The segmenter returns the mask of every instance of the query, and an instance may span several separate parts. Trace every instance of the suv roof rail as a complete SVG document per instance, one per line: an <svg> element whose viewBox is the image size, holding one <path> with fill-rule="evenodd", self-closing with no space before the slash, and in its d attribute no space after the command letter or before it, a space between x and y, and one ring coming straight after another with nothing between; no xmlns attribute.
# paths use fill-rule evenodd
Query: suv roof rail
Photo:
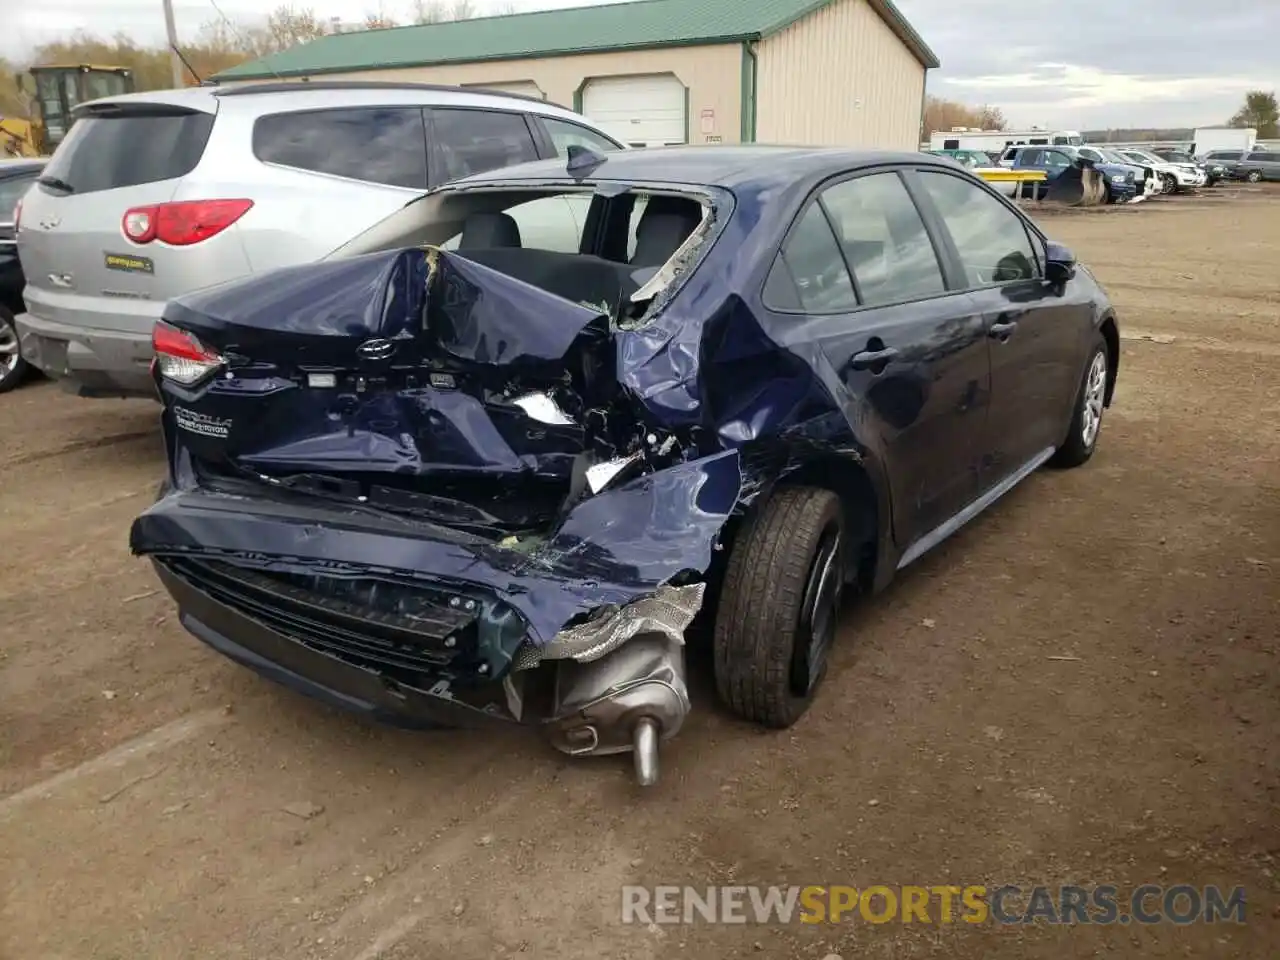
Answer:
<svg viewBox="0 0 1280 960"><path fill-rule="evenodd" d="M338 80L303 81L249 82L233 87L214 86L213 95L219 97L311 90L329 91L393 89L476 94L513 99L550 106L555 106L544 99L527 95L494 90L480 86L468 87L420 82L363 80L342 81Z"/></svg>

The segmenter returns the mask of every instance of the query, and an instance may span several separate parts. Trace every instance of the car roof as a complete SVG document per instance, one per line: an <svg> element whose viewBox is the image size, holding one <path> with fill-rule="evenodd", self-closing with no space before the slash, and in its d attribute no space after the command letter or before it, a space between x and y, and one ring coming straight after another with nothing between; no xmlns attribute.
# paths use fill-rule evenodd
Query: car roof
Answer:
<svg viewBox="0 0 1280 960"><path fill-rule="evenodd" d="M820 179L846 171L894 163L935 165L947 171L955 168L952 160L918 152L861 151L841 148L770 145L687 145L614 151L604 154L605 160L581 178L586 182L658 182L694 186L722 186L730 189L786 185ZM515 181L564 180L569 176L564 158L526 163L477 174L452 182L451 187Z"/></svg>
<svg viewBox="0 0 1280 960"><path fill-rule="evenodd" d="M92 113L111 105L146 104L156 103L215 114L223 104L234 104L236 108L255 113L275 111L286 105L308 108L373 105L381 106L426 104L516 110L593 125L579 114L555 104L532 97L446 85L405 82L367 81L245 83L223 86L207 85L196 87L123 94L91 101L77 107L78 112Z"/></svg>

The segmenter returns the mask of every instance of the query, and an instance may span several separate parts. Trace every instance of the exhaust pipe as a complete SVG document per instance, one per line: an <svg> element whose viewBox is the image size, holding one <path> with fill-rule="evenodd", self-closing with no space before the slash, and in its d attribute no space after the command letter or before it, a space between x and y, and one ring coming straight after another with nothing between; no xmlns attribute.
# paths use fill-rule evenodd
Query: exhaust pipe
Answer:
<svg viewBox="0 0 1280 960"><path fill-rule="evenodd" d="M633 751L636 779L641 786L652 786L659 780L659 743L677 734L691 707L685 679L684 646L680 640L652 632L636 636L605 657L586 663L570 660L557 661L554 698L548 729L554 747L572 756L607 755Z"/></svg>

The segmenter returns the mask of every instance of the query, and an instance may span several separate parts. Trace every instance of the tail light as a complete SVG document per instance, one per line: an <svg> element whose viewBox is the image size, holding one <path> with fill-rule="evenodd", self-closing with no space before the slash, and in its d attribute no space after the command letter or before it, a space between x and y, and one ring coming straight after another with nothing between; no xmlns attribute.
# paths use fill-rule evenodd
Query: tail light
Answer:
<svg viewBox="0 0 1280 960"><path fill-rule="evenodd" d="M224 199L175 202L137 207L127 210L122 219L122 231L127 238L137 244L146 244L156 240L175 246L192 245L213 237L233 224L252 208L254 201L247 199Z"/></svg>
<svg viewBox="0 0 1280 960"><path fill-rule="evenodd" d="M13 215L14 230L16 234L20 228L22 209L23 205L22 198L19 198L14 208Z"/></svg>
<svg viewBox="0 0 1280 960"><path fill-rule="evenodd" d="M193 335L162 321L157 321L153 329L152 342L155 367L163 377L180 384L190 386L211 374L224 364L224 358Z"/></svg>

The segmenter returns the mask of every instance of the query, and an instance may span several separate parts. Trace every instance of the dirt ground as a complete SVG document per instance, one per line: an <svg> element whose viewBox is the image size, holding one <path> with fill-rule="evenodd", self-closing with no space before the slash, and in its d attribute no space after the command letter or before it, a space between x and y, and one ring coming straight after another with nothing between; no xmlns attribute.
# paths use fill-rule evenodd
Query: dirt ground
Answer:
<svg viewBox="0 0 1280 960"><path fill-rule="evenodd" d="M1080 471L1039 473L870 602L848 611L831 675L814 710L789 732L762 732L718 710L703 670L688 726L663 752L663 782L646 794L634 787L628 760L569 761L530 733L420 733L385 730L316 705L218 657L184 633L147 565L127 553L128 522L149 503L162 463L152 404L75 400L42 383L0 398L0 610L0 958L312 958L669 957L1273 957L1280 941L1280 351L1280 191L1223 188L1204 198L1169 198L1109 212L1043 214L1047 229L1093 267L1113 295L1125 334L1119 388L1095 459ZM1137 926L868 925L622 925L621 885L1074 883L1244 885L1247 923Z"/></svg>

